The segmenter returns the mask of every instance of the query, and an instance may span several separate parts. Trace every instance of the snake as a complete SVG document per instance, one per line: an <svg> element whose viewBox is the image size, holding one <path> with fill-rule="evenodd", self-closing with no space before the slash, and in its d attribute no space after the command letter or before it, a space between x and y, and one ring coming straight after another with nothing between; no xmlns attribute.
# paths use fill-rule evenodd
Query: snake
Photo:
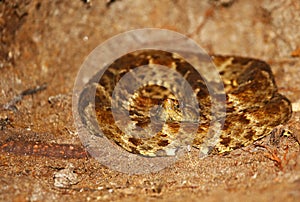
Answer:
<svg viewBox="0 0 300 202"><path fill-rule="evenodd" d="M218 92L213 97L207 85L213 86L214 82L203 76L179 53L150 49L135 51L119 57L89 81L80 95L78 108L82 122L91 134L106 138L128 152L148 157L165 156L174 156L180 146L190 146L200 149L205 145L207 141L213 141L208 137L212 121L218 122L212 110L214 99L218 99ZM291 118L292 112L291 102L284 95L280 94L270 67L266 62L258 59L236 56L210 55L211 60L220 76L224 92L225 116L221 116L224 120L218 134L206 152L210 154L225 153L246 146L270 134L275 127L286 122ZM184 104L194 99L196 101L191 104ZM143 67L139 72L135 71L138 67ZM122 85L127 80L130 85ZM144 78L148 78L148 82L143 82Z"/></svg>

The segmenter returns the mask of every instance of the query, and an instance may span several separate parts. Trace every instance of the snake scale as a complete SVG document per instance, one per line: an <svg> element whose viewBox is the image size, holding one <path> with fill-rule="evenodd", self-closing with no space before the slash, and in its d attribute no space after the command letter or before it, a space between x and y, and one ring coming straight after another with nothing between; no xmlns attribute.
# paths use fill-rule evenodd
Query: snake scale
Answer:
<svg viewBox="0 0 300 202"><path fill-rule="evenodd" d="M93 135L99 135L93 123L96 123L107 138L129 152L149 157L175 155L177 147L181 145L190 145L199 149L204 142L210 126L210 122L214 119L211 110L212 99L206 86L207 82L193 67L178 54L157 50L141 50L124 55L113 62L105 71L100 79L91 79L86 86L80 96L79 109L82 121ZM291 103L287 98L279 93L270 66L263 61L250 58L231 56L212 55L211 58L221 77L226 95L225 100L226 115L224 123L217 140L213 147L207 152L212 153L224 153L250 144L270 134L275 126L286 123L292 115ZM112 99L114 95L114 90L125 74L131 73L130 83L137 83L145 77L144 73L136 77L132 70L143 65L149 65L145 68L154 68L151 72L152 81L142 85L136 89L128 87L122 89L115 98L117 107L124 109L127 113L113 113ZM162 65L179 73L189 84L196 98L197 106L180 105L180 100L176 97L176 86L182 86L182 80L174 78L171 83L163 79L170 76L168 71L156 71L155 65ZM189 125L194 124L198 123L195 134L189 131ZM92 120L91 110L94 110L96 120ZM181 122L188 126L180 130ZM191 109L186 110L185 117L182 109L186 107ZM94 94L90 95L91 89L94 89ZM127 114L129 119L124 118Z"/></svg>

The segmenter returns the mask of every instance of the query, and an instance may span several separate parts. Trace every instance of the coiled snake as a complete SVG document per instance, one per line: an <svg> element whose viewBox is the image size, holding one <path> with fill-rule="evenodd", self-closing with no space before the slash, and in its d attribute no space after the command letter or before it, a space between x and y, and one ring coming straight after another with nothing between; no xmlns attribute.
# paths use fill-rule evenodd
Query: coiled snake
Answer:
<svg viewBox="0 0 300 202"><path fill-rule="evenodd" d="M187 62L177 54L156 50L146 50L130 53L114 61L105 71L100 79L91 79L80 96L79 109L82 121L93 134L99 135L96 130L90 113L93 109L96 117L96 122L107 138L113 141L129 152L149 156L156 156L175 155L177 147L181 145L191 145L199 149L206 139L210 123L214 119L210 109L212 101L209 90L206 86L207 81ZM275 126L286 123L290 119L292 112L290 101L278 92L274 77L268 64L259 60L241 57L213 55L212 59L222 79L226 95L225 99L226 115L224 123L217 140L208 153L224 153L250 144L259 139L268 135ZM183 86L181 79L173 79L173 83L169 83L162 78L170 76L168 71L151 70L151 77L155 78L159 75L158 79L139 86L138 90L128 87L122 89L118 95L114 94L114 90L123 76L137 67L147 65L151 68L155 64L162 65L176 71L188 82L196 98L197 106L182 105L174 93L177 86ZM133 73L129 80L133 84L138 82L146 76L142 74L135 77ZM113 114L113 110L119 107L128 113L119 113ZM195 122L197 126L195 134L189 131L190 125L195 126ZM181 123L188 125L180 131ZM116 108L112 103L113 96L116 101ZM91 99L90 89L95 89ZM188 108L185 112L181 111L184 108ZM129 119L124 118L129 115Z"/></svg>

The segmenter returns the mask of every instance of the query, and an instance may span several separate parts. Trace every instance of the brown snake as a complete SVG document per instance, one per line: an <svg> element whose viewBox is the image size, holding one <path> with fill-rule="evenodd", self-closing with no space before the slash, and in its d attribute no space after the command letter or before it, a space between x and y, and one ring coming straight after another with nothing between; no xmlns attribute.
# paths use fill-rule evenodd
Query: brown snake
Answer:
<svg viewBox="0 0 300 202"><path fill-rule="evenodd" d="M96 122L105 136L129 152L146 156L156 156L175 155L177 146L190 144L195 147L201 149L201 145L205 143L210 124L214 118L211 112L212 99L206 85L209 81L201 77L195 69L179 55L167 52L155 50L145 50L130 53L114 61L103 74L100 80L91 79L80 96L79 105L79 111L81 115L81 120L92 134L98 135L97 130L94 126L90 111L95 109ZM268 135L275 126L286 123L290 119L292 112L291 103L286 97L278 93L273 74L268 64L259 60L241 57L213 55L212 60L218 70L223 82L226 95L226 114L225 121L217 141L207 153L224 153L250 144L259 139ZM197 106L180 106L180 99L175 96L176 86L183 86L180 80L174 79L172 84L159 79L153 79L153 82L141 86L137 89L124 88L116 98L116 104L129 113L129 122L124 118L126 114L122 113L116 115L112 113L112 99L114 90L124 75L128 73L132 73L134 68L144 65L154 65L155 63L177 71L189 84L196 98ZM189 124L195 125L195 121L198 125L194 136L189 130ZM142 74L138 77L130 77L133 84L146 75ZM168 73L157 71L157 74L161 74L159 78L168 77ZM97 92L91 97L90 93L92 88ZM181 123L185 124L184 130L180 130ZM184 112L181 107L191 108ZM152 77L156 77L154 69ZM95 100L95 106L90 103ZM117 122L115 116L119 117ZM129 100L124 98L129 96Z"/></svg>

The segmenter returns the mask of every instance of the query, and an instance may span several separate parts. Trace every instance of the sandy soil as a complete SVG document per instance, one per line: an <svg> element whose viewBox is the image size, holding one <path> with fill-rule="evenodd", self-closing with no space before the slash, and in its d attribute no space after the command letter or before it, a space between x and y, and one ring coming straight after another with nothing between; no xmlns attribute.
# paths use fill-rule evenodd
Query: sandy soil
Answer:
<svg viewBox="0 0 300 202"><path fill-rule="evenodd" d="M227 155L212 156L202 159L197 158L198 152L193 150L174 164L158 172L140 175L130 175L109 169L101 165L93 157L64 159L42 156L18 155L0 151L0 201L165 201L298 201L300 197L300 157L299 153L300 85L300 50L300 2L295 0L280 1L264 0L249 1L245 0L186 1L182 0L148 1L120 0L107 5L105 1L81 1L3 0L0 3L0 85L1 89L0 104L0 145L10 141L18 142L35 141L46 143L81 145L74 124L72 113L72 90L77 73L84 60L93 49L106 40L122 32L138 28L153 27L173 30L189 36L196 41L209 53L237 55L258 58L267 61L272 67L280 92L288 97L292 102L294 111L293 117L287 125L281 127L291 131L290 135L277 137L275 143L271 144L268 137L259 142L266 147L252 145L248 147L236 150ZM39 86L46 86L46 89L26 95L10 109L6 109L8 103L27 89L33 89ZM63 182L64 174L68 176L69 181Z"/></svg>

